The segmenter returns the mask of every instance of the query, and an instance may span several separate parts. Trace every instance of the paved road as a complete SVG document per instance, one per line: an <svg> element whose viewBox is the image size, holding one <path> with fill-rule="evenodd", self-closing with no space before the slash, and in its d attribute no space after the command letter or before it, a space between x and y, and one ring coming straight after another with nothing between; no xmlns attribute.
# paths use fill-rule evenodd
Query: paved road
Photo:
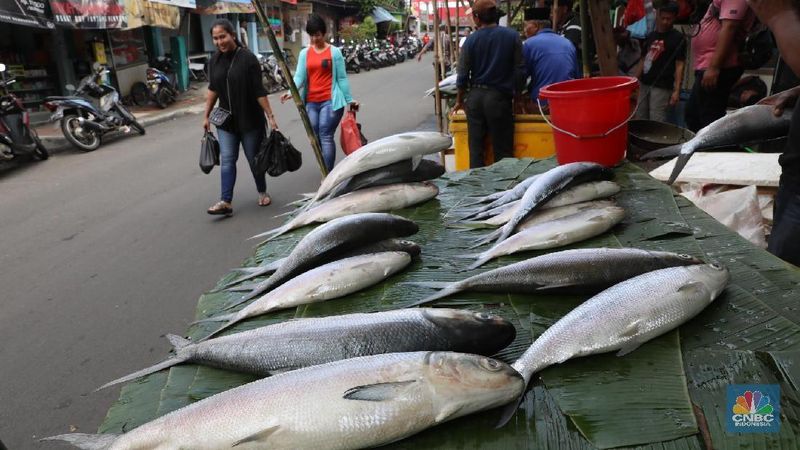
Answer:
<svg viewBox="0 0 800 450"><path fill-rule="evenodd" d="M150 127L146 136L120 139L89 154L68 151L43 162L0 170L0 376L0 439L11 449L58 447L36 443L37 438L73 431L94 433L120 390L116 388L92 394L93 389L114 378L160 360L170 350L163 333L184 331L193 317L197 298L227 271L252 253L252 243L244 239L279 223L271 217L301 193L315 190L321 178L294 106L272 100L280 126L304 152L304 164L300 171L267 181L275 205L264 209L257 206L255 187L242 157L234 199L235 215L227 220L208 216L204 210L218 198L219 168L205 176L196 165L201 131L199 116L190 116ZM368 139L420 128L430 129L433 102L421 96L432 80L429 61L411 62L350 77L355 97L362 102L361 121Z"/></svg>

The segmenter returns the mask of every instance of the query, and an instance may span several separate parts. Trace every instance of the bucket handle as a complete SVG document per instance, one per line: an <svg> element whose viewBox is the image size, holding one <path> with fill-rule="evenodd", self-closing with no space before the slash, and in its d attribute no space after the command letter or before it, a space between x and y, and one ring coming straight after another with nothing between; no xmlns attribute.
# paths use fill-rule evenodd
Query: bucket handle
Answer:
<svg viewBox="0 0 800 450"><path fill-rule="evenodd" d="M577 139L584 139L603 138L616 131L625 125L635 117L639 104L638 102L630 116L624 121L618 125L615 126L606 132L600 134L584 136L580 136L568 131L562 129L553 124L544 113L542 107L540 99L537 97L537 104L541 115L547 124L556 130Z"/></svg>

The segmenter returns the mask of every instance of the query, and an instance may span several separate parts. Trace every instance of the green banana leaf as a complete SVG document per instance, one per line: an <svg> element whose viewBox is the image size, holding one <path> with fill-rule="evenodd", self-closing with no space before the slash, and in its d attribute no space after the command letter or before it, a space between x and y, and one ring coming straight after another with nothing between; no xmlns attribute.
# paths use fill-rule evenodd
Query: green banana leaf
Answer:
<svg viewBox="0 0 800 450"><path fill-rule="evenodd" d="M631 164L623 164L614 171L622 190L615 198L626 210L627 218L609 233L565 248L629 247L685 253L727 265L733 277L729 288L704 312L675 331L650 342L624 357L607 354L576 359L547 369L536 376L510 424L495 430L499 411L490 411L446 423L389 446L397 448L439 448L568 449L627 448L665 450L714 448L719 449L799 448L800 424L798 406L800 339L800 272L755 247ZM464 256L477 252L468 248L488 230L462 230L442 226L476 208L463 206L486 194L507 189L523 178L555 167L555 160L507 159L487 168L445 174L438 182L441 194L433 201L395 213L417 221L421 231L411 238L423 247L422 258L405 271L376 286L344 298L273 313L241 323L228 332L237 332L299 317L313 317L402 308L434 292L405 282L454 280L548 252L531 252L499 258L472 272L460 271L470 263ZM255 379L251 376L187 364L126 384L99 431L121 433L190 403ZM548 327L587 297L464 293L437 301L434 305L487 311L509 318L518 329L515 341L495 357L510 364ZM726 385L766 383L780 384L782 396L781 433L774 435L726 435ZM312 227L306 227L259 246L243 265L254 266L285 256ZM241 295L229 292L209 292L199 298L196 319L227 313L222 307ZM185 334L199 339L218 327L220 323L198 323ZM240 275L232 271L220 280L218 288Z"/></svg>

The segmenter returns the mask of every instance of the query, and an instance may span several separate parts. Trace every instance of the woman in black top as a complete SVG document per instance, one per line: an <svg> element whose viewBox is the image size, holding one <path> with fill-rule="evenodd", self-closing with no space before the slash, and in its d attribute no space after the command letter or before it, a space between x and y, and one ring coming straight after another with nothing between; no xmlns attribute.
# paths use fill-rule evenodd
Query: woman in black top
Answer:
<svg viewBox="0 0 800 450"><path fill-rule="evenodd" d="M267 97L268 93L263 86L259 61L255 55L241 45L235 37L233 25L227 19L218 19L212 25L211 34L218 51L212 58L210 64L210 82L206 101L204 129L209 130L209 116L219 98L219 107L229 111L231 116L223 126L217 127L220 149L221 181L221 200L209 208L207 213L218 215L229 215L233 212L231 204L236 176L236 163L241 143L255 180L259 196L258 205L263 206L269 205L271 200L266 191L265 174L257 174L254 169L253 159L264 136L265 124L265 113L272 130L278 128Z"/></svg>

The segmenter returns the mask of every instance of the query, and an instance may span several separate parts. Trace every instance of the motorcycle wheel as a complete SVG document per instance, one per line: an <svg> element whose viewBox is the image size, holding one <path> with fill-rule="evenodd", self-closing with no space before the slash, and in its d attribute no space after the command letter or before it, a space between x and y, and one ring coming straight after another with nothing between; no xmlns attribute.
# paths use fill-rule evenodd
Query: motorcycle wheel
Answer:
<svg viewBox="0 0 800 450"><path fill-rule="evenodd" d="M31 128L31 136L35 144L35 148L33 152L33 157L41 161L49 159L49 153L34 130Z"/></svg>
<svg viewBox="0 0 800 450"><path fill-rule="evenodd" d="M164 109L171 104L174 100L168 89L161 88L163 89L159 89L155 96L155 101L159 108Z"/></svg>
<svg viewBox="0 0 800 450"><path fill-rule="evenodd" d="M354 65L353 69L355 73L360 73L360 66L358 65Z"/></svg>
<svg viewBox="0 0 800 450"><path fill-rule="evenodd" d="M100 146L101 140L97 132L87 131L83 140L75 134L75 130L79 125L77 115L66 115L61 119L60 126L65 137L69 142L80 150L86 152L90 152L95 150Z"/></svg>
<svg viewBox="0 0 800 450"><path fill-rule="evenodd" d="M144 82L137 82L132 85L130 92L130 96L134 104L138 106L143 106L147 105L148 101L148 89Z"/></svg>

